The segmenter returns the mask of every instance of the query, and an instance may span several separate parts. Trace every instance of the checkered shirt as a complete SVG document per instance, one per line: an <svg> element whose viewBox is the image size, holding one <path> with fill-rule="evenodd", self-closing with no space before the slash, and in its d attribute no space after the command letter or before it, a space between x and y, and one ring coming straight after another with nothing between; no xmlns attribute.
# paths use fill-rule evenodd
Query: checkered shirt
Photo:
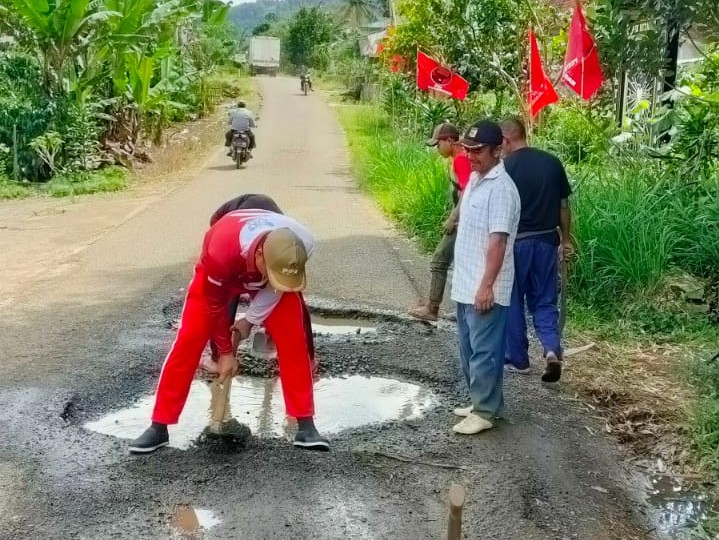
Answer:
<svg viewBox="0 0 719 540"><path fill-rule="evenodd" d="M517 188L505 169L502 161L482 178L474 171L465 190L460 205L460 216L455 247L454 270L451 296L454 301L465 304L473 304L477 290L484 275L490 234L500 232L508 234L503 264L494 284L493 290L495 303L509 307L514 277L514 262L513 247L519 223L521 203Z"/></svg>

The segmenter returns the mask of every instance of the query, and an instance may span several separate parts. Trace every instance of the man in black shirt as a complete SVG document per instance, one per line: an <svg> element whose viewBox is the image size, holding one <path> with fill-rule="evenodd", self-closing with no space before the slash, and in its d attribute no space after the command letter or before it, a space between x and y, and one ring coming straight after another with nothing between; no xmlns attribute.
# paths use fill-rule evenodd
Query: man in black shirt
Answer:
<svg viewBox="0 0 719 540"><path fill-rule="evenodd" d="M537 336L543 347L547 366L541 379L546 382L557 382L561 376L562 351L559 332L558 291L558 257L568 256L572 249L570 238L570 213L568 200L571 190L564 168L556 157L539 149L529 147L526 138L526 130L520 119L510 119L501 123L504 139L505 168L514 181L519 191L521 203L521 213L518 231L514 247L515 279L508 319L507 370L523 373L529 372L528 342L525 313L525 301L531 315Z"/></svg>

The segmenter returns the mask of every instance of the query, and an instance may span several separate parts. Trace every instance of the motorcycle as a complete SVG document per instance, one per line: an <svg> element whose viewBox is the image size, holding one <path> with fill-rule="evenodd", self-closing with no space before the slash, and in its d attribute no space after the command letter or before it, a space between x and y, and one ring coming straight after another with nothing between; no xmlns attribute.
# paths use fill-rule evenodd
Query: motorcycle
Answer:
<svg viewBox="0 0 719 540"><path fill-rule="evenodd" d="M234 132L230 149L231 147L232 158L236 165L236 168L239 169L241 165L250 159L250 153L249 148L250 142L249 137L246 132Z"/></svg>
<svg viewBox="0 0 719 540"><path fill-rule="evenodd" d="M307 95L310 87L310 84L309 77L305 75L301 75L301 88L304 95Z"/></svg>

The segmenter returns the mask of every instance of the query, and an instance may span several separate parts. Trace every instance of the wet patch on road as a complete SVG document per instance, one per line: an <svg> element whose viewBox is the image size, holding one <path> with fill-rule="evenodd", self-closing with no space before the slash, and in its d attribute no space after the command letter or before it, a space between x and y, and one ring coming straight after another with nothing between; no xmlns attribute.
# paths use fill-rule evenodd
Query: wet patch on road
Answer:
<svg viewBox="0 0 719 540"><path fill-rule="evenodd" d="M324 378L315 383L314 390L317 414L316 425L321 433L336 434L344 430L391 421L417 419L438 403L436 396L429 390L418 385L380 377L367 377L356 375L343 378ZM234 378L230 393L230 417L247 426L255 436L292 438L296 430L295 421L286 417L280 380L273 378L260 378L239 376ZM195 380L191 386L187 402L179 423L170 427L170 446L180 449L188 449L196 442L209 423L208 409L211 399L211 386L207 381ZM133 439L147 427L154 403L154 395L146 395L129 407L85 424L84 429L124 439Z"/></svg>
<svg viewBox="0 0 719 540"><path fill-rule="evenodd" d="M221 523L221 521L211 510L196 508L187 504L178 504L175 509L170 518L170 526L174 534L182 539L194 539L201 538L204 532Z"/></svg>
<svg viewBox="0 0 719 540"><path fill-rule="evenodd" d="M659 537L668 540L680 540L698 538L693 531L699 523L713 513L706 495L683 484L680 478L667 474L655 474L647 479L646 487L647 503L655 509L651 514Z"/></svg>

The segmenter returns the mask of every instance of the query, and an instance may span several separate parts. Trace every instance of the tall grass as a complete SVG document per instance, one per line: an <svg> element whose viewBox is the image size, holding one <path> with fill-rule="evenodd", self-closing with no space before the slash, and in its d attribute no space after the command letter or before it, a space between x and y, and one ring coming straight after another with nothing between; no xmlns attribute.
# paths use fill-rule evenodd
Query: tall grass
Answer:
<svg viewBox="0 0 719 540"><path fill-rule="evenodd" d="M58 175L46 184L46 191L50 196L57 197L73 196L98 193L103 192L112 192L124 190L128 185L127 171L118 167L108 167L108 168L92 171L75 172Z"/></svg>
<svg viewBox="0 0 719 540"><path fill-rule="evenodd" d="M339 107L339 116L346 132L355 169L358 173L361 186L375 197L383 211L394 219L411 235L416 237L424 249L430 250L435 246L441 234L440 223L451 207L451 196L447 174L447 164L440 159L433 150L429 150L419 141L398 137L390 125L387 116L376 108L369 106Z"/></svg>
<svg viewBox="0 0 719 540"><path fill-rule="evenodd" d="M656 290L669 269L671 260L679 243L679 236L672 218L674 200L656 167L648 163L625 160L579 170L572 200L574 233L578 244L578 256L572 268L572 286L575 292L590 302L601 300L616 300L639 292L650 293Z"/></svg>

